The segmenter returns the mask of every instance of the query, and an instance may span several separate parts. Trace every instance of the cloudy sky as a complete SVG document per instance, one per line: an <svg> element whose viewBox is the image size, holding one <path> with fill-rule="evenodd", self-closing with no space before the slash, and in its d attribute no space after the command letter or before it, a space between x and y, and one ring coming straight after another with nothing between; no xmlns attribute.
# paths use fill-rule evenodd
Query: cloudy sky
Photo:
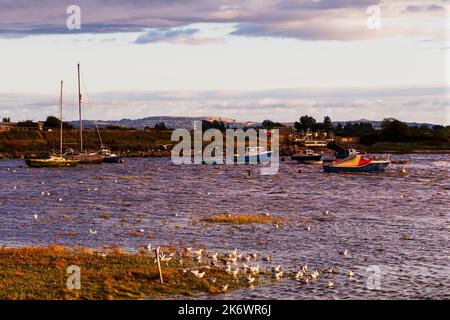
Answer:
<svg viewBox="0 0 450 320"><path fill-rule="evenodd" d="M0 116L9 116L15 120L33 119L39 120L57 112L59 81L65 80L66 117L76 119L76 62L81 62L86 118L103 120L152 116L220 116L237 119L259 121L269 118L278 121L294 121L304 114L310 114L320 119L329 114L333 120L378 119L393 117L408 121L450 124L450 101L448 93L449 55L450 42L448 38L450 1L446 0L221 0L140 0L122 1L116 0L62 1L0 0ZM77 22L71 4L80 8L80 29L72 29Z"/></svg>

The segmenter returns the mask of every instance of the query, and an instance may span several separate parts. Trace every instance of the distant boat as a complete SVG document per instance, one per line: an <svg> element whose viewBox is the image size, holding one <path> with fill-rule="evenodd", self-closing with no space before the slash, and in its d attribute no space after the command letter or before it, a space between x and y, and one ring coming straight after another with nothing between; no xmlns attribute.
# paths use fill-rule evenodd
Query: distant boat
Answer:
<svg viewBox="0 0 450 320"><path fill-rule="evenodd" d="M239 163L247 163L251 162L255 163L268 162L269 158L271 158L272 153L271 151L267 151L264 147L247 147L244 155L236 154L234 157L234 161Z"/></svg>
<svg viewBox="0 0 450 320"><path fill-rule="evenodd" d="M389 159L389 155L383 155L380 160L376 155L372 157L367 154L353 154L342 160L338 160L330 164L323 165L324 172L384 172L386 167L392 162Z"/></svg>
<svg viewBox="0 0 450 320"><path fill-rule="evenodd" d="M120 163L121 157L113 153L112 153L110 149L103 145L102 145L100 149L98 150L98 154L100 154L103 158L103 162L106 163Z"/></svg>
<svg viewBox="0 0 450 320"><path fill-rule="evenodd" d="M292 156L291 155L291 159L296 161L298 162L317 161L321 161L322 155L322 154L314 152L313 150L307 149L302 153L296 154Z"/></svg>
<svg viewBox="0 0 450 320"><path fill-rule="evenodd" d="M52 156L47 159L29 159L25 160L26 164L30 167L57 167L76 166L79 161L77 160L69 160L62 157L63 135L63 81L61 81L60 102L60 156Z"/></svg>
<svg viewBox="0 0 450 320"><path fill-rule="evenodd" d="M80 81L80 64L77 65L78 83L78 100L79 108L80 142L80 152L75 152L74 150L70 149L63 155L65 159L72 160L78 160L80 164L99 164L103 162L103 156L95 152L89 153L83 151L83 132L82 109L82 99Z"/></svg>

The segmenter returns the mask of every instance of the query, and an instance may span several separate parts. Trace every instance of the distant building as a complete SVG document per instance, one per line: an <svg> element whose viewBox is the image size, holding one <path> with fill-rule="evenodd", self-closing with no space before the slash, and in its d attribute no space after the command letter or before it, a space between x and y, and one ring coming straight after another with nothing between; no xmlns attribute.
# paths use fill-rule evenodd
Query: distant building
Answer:
<svg viewBox="0 0 450 320"><path fill-rule="evenodd" d="M336 142L339 143L352 143L354 144L359 143L359 137L352 137L336 136L335 139Z"/></svg>
<svg viewBox="0 0 450 320"><path fill-rule="evenodd" d="M8 118L4 117L0 123L0 132L2 132L9 131L11 128L16 126L18 124L15 122L11 122L9 116Z"/></svg>

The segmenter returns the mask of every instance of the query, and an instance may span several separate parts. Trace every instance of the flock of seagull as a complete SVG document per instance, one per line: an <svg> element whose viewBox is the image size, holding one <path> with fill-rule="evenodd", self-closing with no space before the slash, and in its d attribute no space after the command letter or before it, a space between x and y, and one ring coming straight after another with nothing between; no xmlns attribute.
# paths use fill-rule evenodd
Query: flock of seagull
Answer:
<svg viewBox="0 0 450 320"><path fill-rule="evenodd" d="M191 247L184 248L180 251L165 253L158 247L159 258L161 262L171 262L178 263L182 272L186 274L189 273L198 278L205 278L210 284L215 284L218 279L212 278L206 278L209 270L213 269L222 270L231 275L234 281L242 281L251 287L256 281L262 277L270 278L276 281L286 277L305 284L316 283L322 275L327 274L328 276L326 288L334 288L333 275L339 273L338 269L334 267L327 268L319 271L319 269L309 270L307 264L300 267L298 271L288 270L280 265L274 266L266 265L262 265L261 261L268 262L272 261L272 257L262 255L259 253L239 253L237 249L223 253L207 254L204 249L195 250ZM225 284L217 288L222 292L226 292L230 284ZM154 253L152 245L150 244L146 247L150 254ZM352 279L354 272L350 269L347 276ZM345 250L341 254L347 255L349 250ZM155 263L157 262L155 257Z"/></svg>

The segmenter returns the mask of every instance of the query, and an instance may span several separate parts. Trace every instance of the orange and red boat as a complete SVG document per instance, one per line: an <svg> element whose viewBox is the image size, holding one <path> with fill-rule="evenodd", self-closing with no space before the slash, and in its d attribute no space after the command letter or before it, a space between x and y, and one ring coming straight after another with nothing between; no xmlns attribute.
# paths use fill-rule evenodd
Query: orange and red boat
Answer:
<svg viewBox="0 0 450 320"><path fill-rule="evenodd" d="M338 160L332 163L323 166L324 172L384 172L387 166L391 163L390 159L390 155L381 155L383 156L373 155L373 156L366 154L353 154L342 160Z"/></svg>

